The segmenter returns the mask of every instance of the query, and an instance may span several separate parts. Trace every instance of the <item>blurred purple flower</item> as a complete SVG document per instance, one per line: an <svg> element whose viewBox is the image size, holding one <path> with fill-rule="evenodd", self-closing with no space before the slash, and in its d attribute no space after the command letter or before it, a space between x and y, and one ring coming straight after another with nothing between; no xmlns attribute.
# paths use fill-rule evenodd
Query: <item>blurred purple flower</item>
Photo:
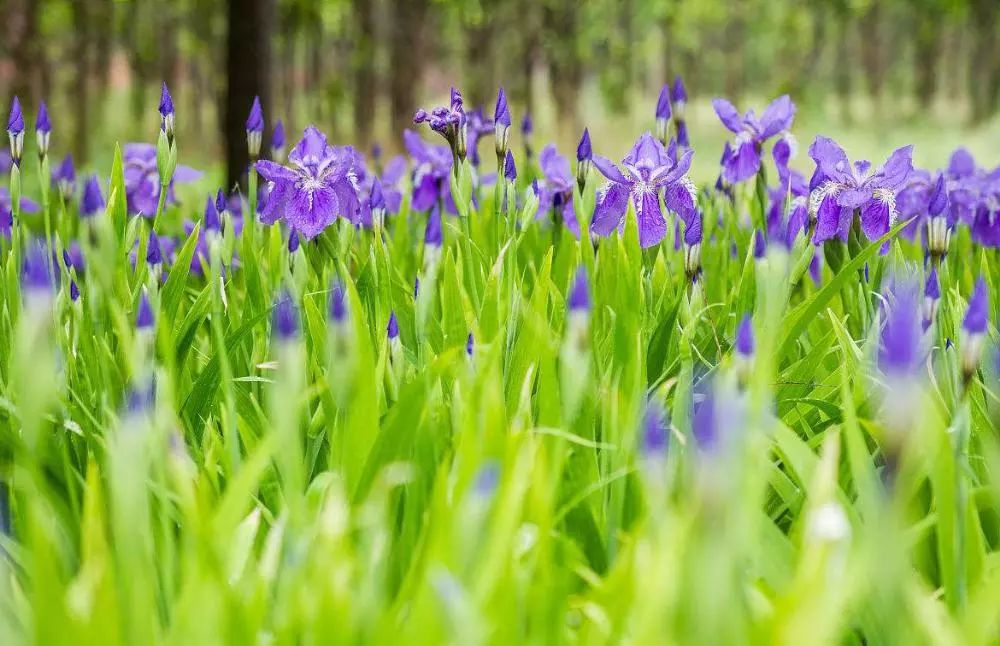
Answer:
<svg viewBox="0 0 1000 646"><path fill-rule="evenodd" d="M148 218L155 218L160 192L160 183L157 165L156 145L141 143L129 143L124 145L123 156L126 196L129 213L133 215L141 215ZM172 204L176 202L173 189L174 182L186 183L198 180L203 176L201 172L184 165L178 165L167 188L166 204Z"/></svg>

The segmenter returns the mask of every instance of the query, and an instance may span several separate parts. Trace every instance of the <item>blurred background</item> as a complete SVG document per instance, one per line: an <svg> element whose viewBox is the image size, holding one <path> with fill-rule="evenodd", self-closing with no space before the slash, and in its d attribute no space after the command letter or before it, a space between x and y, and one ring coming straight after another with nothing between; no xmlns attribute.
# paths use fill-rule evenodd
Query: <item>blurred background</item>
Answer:
<svg viewBox="0 0 1000 646"><path fill-rule="evenodd" d="M0 0L4 36L0 41L0 90L7 99L17 93L32 115L39 99L48 100L55 124L54 147L73 153L79 165L105 163L111 141L154 140L159 83L167 81L177 106L182 162L226 158L229 181L245 166L244 120L254 94L261 95L267 119L283 118L292 144L304 126L315 122L337 143L352 143L367 151L374 141L393 151L417 107L442 104L452 83L463 89L467 106L485 105L490 115L498 84L506 87L517 119L530 112L536 124L535 147L552 138L568 151L585 125L591 126L597 151L619 157L640 129L650 128L659 86L681 73L688 87L696 175L713 175L725 135L708 106L713 96L726 96L741 108L761 108L777 94L789 92L800 107L795 129L804 148L815 132L840 136L853 156L883 156L891 146L916 142L918 163L941 164L954 145L968 145L990 165L1000 142L996 114L1000 100L1000 2L993 0L336 0Z"/></svg>

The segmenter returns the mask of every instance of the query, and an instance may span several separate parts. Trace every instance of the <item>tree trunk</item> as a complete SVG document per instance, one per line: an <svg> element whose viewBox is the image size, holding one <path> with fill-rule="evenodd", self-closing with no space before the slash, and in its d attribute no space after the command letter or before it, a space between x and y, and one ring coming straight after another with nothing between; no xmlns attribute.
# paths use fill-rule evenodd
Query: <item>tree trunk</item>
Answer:
<svg viewBox="0 0 1000 646"><path fill-rule="evenodd" d="M244 179L249 161L247 148L245 123L255 95L260 97L266 124L270 118L270 67L271 27L273 23L273 0L228 0L227 70L227 89L224 110L224 128L226 139L228 186L232 186Z"/></svg>
<svg viewBox="0 0 1000 646"><path fill-rule="evenodd" d="M574 0L558 0L546 6L544 11L545 41L551 45L547 49L549 68L549 79L557 114L561 117L559 121L561 138L568 138L578 131L577 122L577 101L583 73L581 59L578 49L578 8Z"/></svg>
<svg viewBox="0 0 1000 646"><path fill-rule="evenodd" d="M996 59L1000 52L996 42L997 36L999 11L996 0L971 0L969 5L971 22L971 34L972 48L968 57L969 65L968 80L972 122L977 124L983 122L989 115L995 103L995 97L991 95L1000 83L996 77L1000 72L997 68L1000 64Z"/></svg>
<svg viewBox="0 0 1000 646"><path fill-rule="evenodd" d="M72 9L75 31L75 37L73 45L74 64L76 68L75 77L73 81L73 100L75 121L73 147L73 153L76 161L79 165L87 160L89 125L89 80L90 76L89 53L89 44L91 36L90 4L85 0L72 0Z"/></svg>
<svg viewBox="0 0 1000 646"><path fill-rule="evenodd" d="M882 95L885 77L885 69L881 23L882 9L880 3L873 2L866 14L859 20L859 32L861 40L861 61L868 87L869 94L873 102L876 115L881 116Z"/></svg>
<svg viewBox="0 0 1000 646"><path fill-rule="evenodd" d="M357 143L366 149L371 140L376 104L375 56L376 52L375 42L373 0L354 0L356 27L356 35L353 65L354 86L353 91L354 133Z"/></svg>
<svg viewBox="0 0 1000 646"><path fill-rule="evenodd" d="M19 97L24 106L31 106L36 104L42 93L41 41L38 36L38 20L39 10L42 0L9 0L4 17L6 24L6 46L11 55L14 71L11 94Z"/></svg>
<svg viewBox="0 0 1000 646"><path fill-rule="evenodd" d="M918 103L923 110L929 110L932 106L937 89L938 69L938 62L941 57L941 28L944 17L940 12L928 8L918 14L914 38L915 51L914 62L915 93Z"/></svg>
<svg viewBox="0 0 1000 646"><path fill-rule="evenodd" d="M392 33L390 48L391 67L390 102L393 136L398 136L404 129L412 126L412 117L417 106L416 90L420 82L425 51L424 24L427 6L426 0L399 0L396 4L391 27Z"/></svg>

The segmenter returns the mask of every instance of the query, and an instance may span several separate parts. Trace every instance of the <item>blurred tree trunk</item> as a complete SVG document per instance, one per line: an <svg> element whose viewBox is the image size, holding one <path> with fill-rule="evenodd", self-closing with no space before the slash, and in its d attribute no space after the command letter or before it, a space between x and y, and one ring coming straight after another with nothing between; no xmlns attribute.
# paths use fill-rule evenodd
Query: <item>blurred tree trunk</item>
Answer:
<svg viewBox="0 0 1000 646"><path fill-rule="evenodd" d="M864 70L870 96L873 101L876 117L881 116L882 97L885 78L885 51L883 47L882 6L880 2L873 2L866 13L859 20L859 26L861 63Z"/></svg>
<svg viewBox="0 0 1000 646"><path fill-rule="evenodd" d="M270 119L270 72L271 28L273 24L273 0L228 0L227 72L227 89L224 110L224 129L226 140L228 186L232 186L243 179L249 162L246 146L245 122L255 95L259 96L267 123Z"/></svg>
<svg viewBox="0 0 1000 646"><path fill-rule="evenodd" d="M353 67L354 85L353 89L354 135L355 141L366 149L371 140L376 106L376 93L375 62L376 46L373 0L354 0L355 28L355 43Z"/></svg>
<svg viewBox="0 0 1000 646"><path fill-rule="evenodd" d="M14 70L14 75L10 94L19 97L26 110L36 104L42 93L42 49L39 34L38 15L44 0L8 0L4 18L6 25L6 48L10 52Z"/></svg>
<svg viewBox="0 0 1000 646"><path fill-rule="evenodd" d="M724 49L726 53L725 60L724 93L731 101L738 102L742 93L746 70L745 65L746 18L744 14L745 6L743 1L733 2L724 31Z"/></svg>
<svg viewBox="0 0 1000 646"><path fill-rule="evenodd" d="M561 138L567 138L577 132L578 108L577 103L583 72L578 40L578 27L579 8L573 0L554 0L545 6L544 14L545 42L549 44L546 50L549 67L549 80L557 114L561 116L558 121Z"/></svg>
<svg viewBox="0 0 1000 646"><path fill-rule="evenodd" d="M517 45L518 49L517 68L518 82L514 87L513 97L523 105L524 113L530 115L535 113L536 107L536 101L534 93L534 70L540 42L540 17L537 9L538 5L532 0L519 0L518 5L517 18L520 35Z"/></svg>
<svg viewBox="0 0 1000 646"><path fill-rule="evenodd" d="M468 22L465 26L466 63L464 67L468 71L462 79L463 89L467 94L464 98L469 108L484 107L488 117L492 115L490 108L496 90L493 73L495 25L480 16L478 22Z"/></svg>
<svg viewBox="0 0 1000 646"><path fill-rule="evenodd" d="M972 123L982 123L990 114L996 103L996 93L1000 86L1000 62L996 61L1000 53L1000 48L997 44L998 32L998 16L1000 9L996 0L970 0L969 5L971 23L970 27L972 46L968 56L968 80Z"/></svg>
<svg viewBox="0 0 1000 646"><path fill-rule="evenodd" d="M852 93L852 79L851 70L856 63L851 34L851 16L848 9L839 8L837 15L837 20L839 36L836 40L836 49L834 59L834 83L841 107L841 118L846 123L850 123L852 119L851 101Z"/></svg>
<svg viewBox="0 0 1000 646"><path fill-rule="evenodd" d="M425 45L424 25L427 8L427 0L399 0L395 3L391 28L390 49L390 104L392 124L392 137L398 137L402 130L412 125L413 114L417 107L416 91L422 76L422 67L424 63Z"/></svg>
<svg viewBox="0 0 1000 646"><path fill-rule="evenodd" d="M941 57L942 27L944 20L944 14L933 4L925 7L917 13L914 40L915 51L914 62L915 94L921 108L926 111L931 108L937 90L938 70L938 63Z"/></svg>
<svg viewBox="0 0 1000 646"><path fill-rule="evenodd" d="M90 102L89 91L90 69L89 45L92 40L90 10L91 4L86 0L72 0L71 5L75 31L73 50L75 77L73 81L73 111L75 118L73 148L73 154L78 164L84 163L87 158L89 126L89 108Z"/></svg>

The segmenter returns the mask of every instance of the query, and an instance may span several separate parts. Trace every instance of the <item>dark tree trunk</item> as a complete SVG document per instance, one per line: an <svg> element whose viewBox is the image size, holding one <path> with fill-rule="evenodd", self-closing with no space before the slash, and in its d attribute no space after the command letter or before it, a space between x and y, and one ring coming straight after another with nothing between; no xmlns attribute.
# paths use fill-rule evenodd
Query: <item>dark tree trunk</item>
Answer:
<svg viewBox="0 0 1000 646"><path fill-rule="evenodd" d="M883 36L881 23L882 9L880 3L874 2L866 13L859 21L859 26L861 61L867 83L869 94L874 104L876 115L881 115L881 107L886 67L884 59Z"/></svg>
<svg viewBox="0 0 1000 646"><path fill-rule="evenodd" d="M353 66L354 85L353 90L354 134L356 141L366 149L371 140L376 102L375 55L376 51L375 42L373 0L354 0L356 27L356 35Z"/></svg>
<svg viewBox="0 0 1000 646"><path fill-rule="evenodd" d="M560 134L564 139L577 133L577 101L583 73L581 59L578 49L578 29L579 7L571 0L558 0L546 6L544 11L545 41L552 44L546 51L548 58L550 83L556 110L559 115Z"/></svg>
<svg viewBox="0 0 1000 646"><path fill-rule="evenodd" d="M463 90L466 94L465 99L470 107L484 106L489 117L496 90L492 64L494 60L493 53L494 38L496 34L494 25L487 20L479 24L467 24L464 30L466 41L466 73L462 79Z"/></svg>
<svg viewBox="0 0 1000 646"><path fill-rule="evenodd" d="M36 104L42 93L41 41L38 37L38 22L39 10L43 0L9 0L4 17L6 25L6 46L11 55L14 71L11 94L18 96L26 109Z"/></svg>
<svg viewBox="0 0 1000 646"><path fill-rule="evenodd" d="M971 34L972 48L968 55L969 70L968 75L969 92L971 107L971 116L973 123L980 123L988 117L995 104L995 93L1000 82L1000 63L996 60L1000 53L1000 48L997 44L998 20L1000 13L996 0L971 0L969 5L971 22Z"/></svg>
<svg viewBox="0 0 1000 646"><path fill-rule="evenodd" d="M89 45L91 37L90 3L85 0L72 0L72 9L75 31L75 39L73 45L74 64L76 68L75 77L73 81L73 100L75 120L73 148L73 154L78 164L87 160L89 125L89 107L90 103L89 92L90 67L89 62Z"/></svg>
<svg viewBox="0 0 1000 646"><path fill-rule="evenodd" d="M246 145L245 122L255 96L259 96L266 120L270 121L270 67L271 26L273 22L273 0L228 0L227 72L227 87L225 105L223 112L226 141L228 186L232 186L244 179L249 161Z"/></svg>
<svg viewBox="0 0 1000 646"><path fill-rule="evenodd" d="M851 36L851 18L847 12L842 12L838 14L839 36L834 66L834 83L841 107L841 115L844 122L849 124L852 120L851 101L853 80L851 74L853 60L853 40Z"/></svg>
<svg viewBox="0 0 1000 646"><path fill-rule="evenodd" d="M424 55L424 23L427 6L426 0L399 0L394 6L390 52L391 65L390 104L393 132L393 137L397 137L406 128L412 126L412 117L417 105L416 90L421 80Z"/></svg>
<svg viewBox="0 0 1000 646"><path fill-rule="evenodd" d="M915 53L914 62L915 95L921 108L927 110L931 107L937 90L938 68L938 62L941 57L941 30L944 17L939 11L928 8L918 13L914 38Z"/></svg>

